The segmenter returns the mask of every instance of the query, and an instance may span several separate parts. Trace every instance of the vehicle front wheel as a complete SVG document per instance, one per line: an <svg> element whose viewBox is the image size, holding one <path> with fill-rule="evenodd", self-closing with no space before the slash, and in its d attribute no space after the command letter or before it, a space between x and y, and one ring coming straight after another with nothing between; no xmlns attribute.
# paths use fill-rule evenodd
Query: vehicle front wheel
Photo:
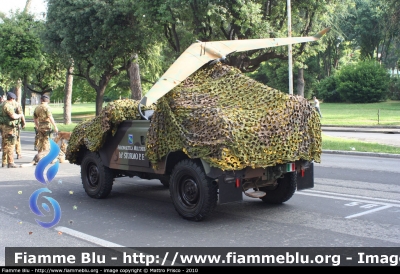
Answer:
<svg viewBox="0 0 400 274"><path fill-rule="evenodd" d="M207 177L201 166L194 161L188 160L183 160L176 165L171 175L170 186L170 195L175 208L179 215L185 219L193 221L201 221L213 211L217 204L218 198L217 190L218 191L217 184Z"/></svg>
<svg viewBox="0 0 400 274"><path fill-rule="evenodd" d="M283 178L279 178L277 181L277 186L273 188L269 187L262 187L259 189L267 194L260 198L263 202L271 204L280 204L285 202L289 200L294 194L296 190L297 186L297 172L291 172L285 174Z"/></svg>
<svg viewBox="0 0 400 274"><path fill-rule="evenodd" d="M113 181L114 180L112 171L108 167L104 166L101 159L99 154L95 152L87 152L84 157L81 163L81 176L83 187L88 196L99 199L107 197L110 193L112 189Z"/></svg>

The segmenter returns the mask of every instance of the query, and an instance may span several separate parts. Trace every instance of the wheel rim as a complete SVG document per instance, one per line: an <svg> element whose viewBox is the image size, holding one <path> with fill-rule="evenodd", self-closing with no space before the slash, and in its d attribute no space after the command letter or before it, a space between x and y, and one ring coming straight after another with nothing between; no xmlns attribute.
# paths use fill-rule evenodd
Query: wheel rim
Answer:
<svg viewBox="0 0 400 274"><path fill-rule="evenodd" d="M185 206L192 208L196 206L199 200L199 190L196 181L189 177L185 177L180 181L179 188L179 194L180 198Z"/></svg>
<svg viewBox="0 0 400 274"><path fill-rule="evenodd" d="M94 188L98 186L99 182L99 172L98 167L94 164L93 163L89 165L87 171L88 171L87 174L88 184L89 182L90 187Z"/></svg>

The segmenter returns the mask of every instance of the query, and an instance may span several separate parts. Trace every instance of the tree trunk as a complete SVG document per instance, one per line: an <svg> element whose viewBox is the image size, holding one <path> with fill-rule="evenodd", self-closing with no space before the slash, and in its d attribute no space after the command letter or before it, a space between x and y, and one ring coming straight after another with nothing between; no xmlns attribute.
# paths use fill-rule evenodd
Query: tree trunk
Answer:
<svg viewBox="0 0 400 274"><path fill-rule="evenodd" d="M95 89L97 94L96 99L96 116L99 115L102 109L104 95L107 84L99 86L98 85Z"/></svg>
<svg viewBox="0 0 400 274"><path fill-rule="evenodd" d="M73 74L74 68L72 64L67 70L66 75L66 81L64 99L64 124L66 125L71 124L71 112L72 106L71 108L72 97L73 81L73 77L72 72Z"/></svg>
<svg viewBox="0 0 400 274"><path fill-rule="evenodd" d="M128 75L130 80L131 98L132 99L137 100L141 100L142 98L142 91L140 75L140 70L138 62L138 57L137 53L132 55L132 60L131 65L128 70Z"/></svg>
<svg viewBox="0 0 400 274"><path fill-rule="evenodd" d="M304 76L304 70L303 68L299 68L298 70L297 85L297 95L304 97L304 89L305 85Z"/></svg>
<svg viewBox="0 0 400 274"><path fill-rule="evenodd" d="M17 100L16 100L20 105L22 101L22 99L21 101L22 97L22 90L21 92L22 80L20 79L18 79L17 84L15 88L15 95L17 96Z"/></svg>
<svg viewBox="0 0 400 274"><path fill-rule="evenodd" d="M103 107L104 95L107 86L113 75L110 73L104 73L101 78L97 85L94 79L93 79L86 75L86 79L91 87L96 91L96 116L99 115Z"/></svg>
<svg viewBox="0 0 400 274"><path fill-rule="evenodd" d="M28 77L26 76L24 76L23 82L23 86L21 102L20 101L22 109L24 114L25 114L26 97L26 96L28 89Z"/></svg>
<svg viewBox="0 0 400 274"><path fill-rule="evenodd" d="M24 12L27 13L29 12L32 0L27 0L25 5Z"/></svg>

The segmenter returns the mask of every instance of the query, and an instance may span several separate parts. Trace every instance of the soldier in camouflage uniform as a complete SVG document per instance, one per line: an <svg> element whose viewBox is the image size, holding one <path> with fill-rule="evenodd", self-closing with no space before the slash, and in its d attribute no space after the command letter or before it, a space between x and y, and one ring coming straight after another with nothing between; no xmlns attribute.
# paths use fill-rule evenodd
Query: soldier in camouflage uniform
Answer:
<svg viewBox="0 0 400 274"><path fill-rule="evenodd" d="M38 136L38 131L35 125L34 129L35 133L34 144L34 150L37 151Z"/></svg>
<svg viewBox="0 0 400 274"><path fill-rule="evenodd" d="M54 129L54 132L57 133L58 129L55 122L48 104L50 100L49 96L45 95L41 95L41 104L36 107L34 113L34 122L37 129L38 133L37 149L39 153L45 150L50 150L50 141L49 139L53 125Z"/></svg>
<svg viewBox="0 0 400 274"><path fill-rule="evenodd" d="M3 104L4 102L5 104L4 97L2 96L0 96L0 107L2 110ZM2 132L2 124L0 124L0 136ZM3 145L1 141L0 150L1 152L2 148Z"/></svg>
<svg viewBox="0 0 400 274"><path fill-rule="evenodd" d="M18 121L17 127L17 131L15 148L17 156L17 159L21 159L22 158L21 153L21 145L20 136L21 128L22 130L25 126L25 118L23 115ZM16 101L14 101L15 108L15 112L18 114L22 114L23 112L21 105Z"/></svg>
<svg viewBox="0 0 400 274"><path fill-rule="evenodd" d="M18 124L18 120L23 118L23 114L17 114L15 111L15 107L14 102L16 98L15 94L11 92L7 92L7 101L2 105L2 109L0 117L1 117L0 122L2 125L2 144L3 148L2 167L4 167L8 162L8 168L15 168L19 166L15 165L13 156L15 147L17 131L16 125Z"/></svg>

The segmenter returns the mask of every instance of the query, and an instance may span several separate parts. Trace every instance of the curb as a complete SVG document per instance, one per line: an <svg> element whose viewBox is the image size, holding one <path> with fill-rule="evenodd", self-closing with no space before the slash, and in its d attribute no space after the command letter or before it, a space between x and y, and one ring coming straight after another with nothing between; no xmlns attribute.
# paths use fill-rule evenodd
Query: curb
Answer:
<svg viewBox="0 0 400 274"><path fill-rule="evenodd" d="M368 156L375 157L394 158L399 158L400 160L400 154L379 153L365 152L346 151L333 150L322 150L322 153L331 154L341 154L357 156Z"/></svg>
<svg viewBox="0 0 400 274"><path fill-rule="evenodd" d="M322 128L321 126L322 132L330 131L349 132L353 132L372 133L376 133L395 134L400 134L400 128L381 128L383 129L375 128L360 128L362 127L357 128L353 127L349 128L343 127L327 127L323 126Z"/></svg>
<svg viewBox="0 0 400 274"><path fill-rule="evenodd" d="M385 128L400 129L400 126L384 125L386 126L380 125L374 125L370 126L366 125L327 125L329 124L323 125L321 124L322 127L329 127L346 128L380 128Z"/></svg>

